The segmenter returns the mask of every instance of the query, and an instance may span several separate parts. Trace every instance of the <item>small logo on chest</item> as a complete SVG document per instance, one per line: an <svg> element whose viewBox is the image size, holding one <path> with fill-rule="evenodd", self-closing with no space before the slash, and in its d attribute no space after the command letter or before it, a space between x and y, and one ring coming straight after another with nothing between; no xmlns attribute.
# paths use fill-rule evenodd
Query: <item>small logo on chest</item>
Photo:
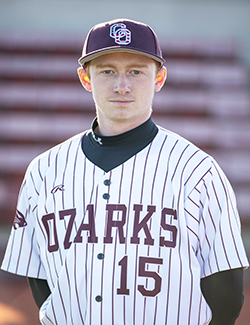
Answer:
<svg viewBox="0 0 250 325"><path fill-rule="evenodd" d="M53 194L54 194L58 191L65 191L64 186L65 185L61 184L56 186L51 190L52 195Z"/></svg>

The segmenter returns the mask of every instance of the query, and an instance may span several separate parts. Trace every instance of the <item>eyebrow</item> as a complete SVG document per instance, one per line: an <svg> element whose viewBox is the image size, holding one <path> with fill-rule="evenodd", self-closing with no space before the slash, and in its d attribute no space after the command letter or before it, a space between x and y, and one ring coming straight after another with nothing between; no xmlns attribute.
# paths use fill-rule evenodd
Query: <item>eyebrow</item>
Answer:
<svg viewBox="0 0 250 325"><path fill-rule="evenodd" d="M126 67L129 68L148 68L148 65L147 64L133 63L131 64L130 64ZM96 65L96 68L100 69L101 67L101 69L106 68L116 68L116 66L111 63L107 63L103 64L99 63L101 64Z"/></svg>

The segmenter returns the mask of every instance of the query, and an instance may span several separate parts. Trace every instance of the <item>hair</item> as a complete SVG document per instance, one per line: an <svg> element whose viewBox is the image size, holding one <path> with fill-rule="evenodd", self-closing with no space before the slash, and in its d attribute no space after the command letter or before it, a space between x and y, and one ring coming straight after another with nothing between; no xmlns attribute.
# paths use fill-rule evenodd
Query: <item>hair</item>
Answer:
<svg viewBox="0 0 250 325"><path fill-rule="evenodd" d="M89 70L89 66L91 61L89 61L85 63L82 67L86 72L87 76L90 78Z"/></svg>

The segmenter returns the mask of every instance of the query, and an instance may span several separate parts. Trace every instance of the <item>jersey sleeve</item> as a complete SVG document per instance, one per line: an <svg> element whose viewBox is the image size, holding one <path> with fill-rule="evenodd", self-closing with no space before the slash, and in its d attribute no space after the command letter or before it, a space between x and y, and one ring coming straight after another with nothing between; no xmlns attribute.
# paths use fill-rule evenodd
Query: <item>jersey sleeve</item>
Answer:
<svg viewBox="0 0 250 325"><path fill-rule="evenodd" d="M235 195L231 186L228 180L223 172L216 162L212 161L211 168L196 186L187 199L186 203L187 221L187 228L190 229L190 236L196 237L196 255L201 268L201 278L205 277L217 272L238 268L244 268L249 266L241 235L241 225L236 203Z"/></svg>
<svg viewBox="0 0 250 325"><path fill-rule="evenodd" d="M16 212L5 254L1 268L6 271L24 276L37 278L46 279L45 271L41 262L39 251L39 246L36 240L36 207L34 191L35 192L34 183L32 187L31 173L28 169L20 189Z"/></svg>

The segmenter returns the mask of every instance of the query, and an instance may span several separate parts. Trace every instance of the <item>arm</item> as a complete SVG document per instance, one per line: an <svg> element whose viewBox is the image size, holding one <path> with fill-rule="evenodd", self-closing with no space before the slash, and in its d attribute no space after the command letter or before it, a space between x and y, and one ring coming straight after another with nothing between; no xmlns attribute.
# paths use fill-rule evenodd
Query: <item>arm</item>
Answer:
<svg viewBox="0 0 250 325"><path fill-rule="evenodd" d="M243 269L241 268L225 271L216 273L210 276L201 279L201 289L204 296L206 300L212 311L212 320L209 325L231 325L235 324L235 321L239 315L243 304L244 299L243 292Z"/></svg>
<svg viewBox="0 0 250 325"><path fill-rule="evenodd" d="M46 280L44 280L33 278L27 278L32 294L35 301L39 309L41 309L40 308L46 299L47 299L51 292L49 288Z"/></svg>

